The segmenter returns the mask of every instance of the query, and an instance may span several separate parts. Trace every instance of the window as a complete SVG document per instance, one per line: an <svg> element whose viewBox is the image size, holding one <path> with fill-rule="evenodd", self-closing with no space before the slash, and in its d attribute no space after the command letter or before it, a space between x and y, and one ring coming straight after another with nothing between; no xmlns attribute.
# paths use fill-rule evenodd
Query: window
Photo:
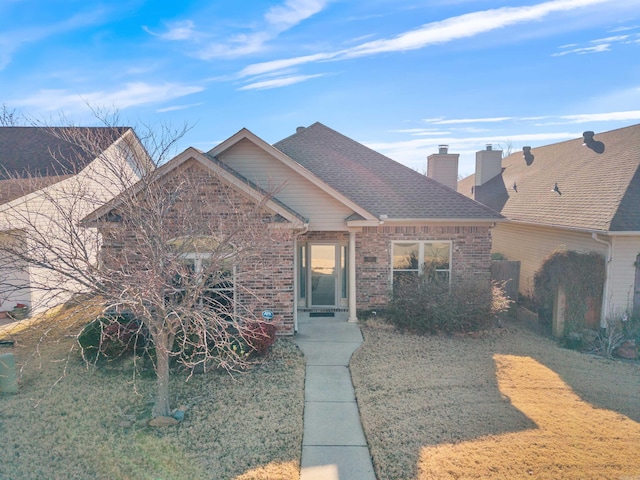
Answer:
<svg viewBox="0 0 640 480"><path fill-rule="evenodd" d="M450 282L451 248L451 242L417 241L408 242L398 241L392 243L392 279L393 285L397 285L404 278L411 278L421 275L425 275L434 280L438 280L446 282Z"/></svg>
<svg viewBox="0 0 640 480"><path fill-rule="evenodd" d="M224 269L214 271L211 267L209 260L210 255L204 254L187 254L183 256L183 261L189 273L193 275L192 280L194 286L201 290L198 300L198 305L224 312L229 315L235 314L234 289L234 268L230 265L225 265Z"/></svg>
<svg viewBox="0 0 640 480"><path fill-rule="evenodd" d="M191 237L181 237L174 239L170 243L180 265L172 282L174 286L170 297L172 302L182 303L188 300L191 308L206 308L217 311L221 315L231 320L235 314L235 267L233 263L233 253L231 248L220 258L219 246L214 238L193 236ZM214 258L214 252L218 253Z"/></svg>

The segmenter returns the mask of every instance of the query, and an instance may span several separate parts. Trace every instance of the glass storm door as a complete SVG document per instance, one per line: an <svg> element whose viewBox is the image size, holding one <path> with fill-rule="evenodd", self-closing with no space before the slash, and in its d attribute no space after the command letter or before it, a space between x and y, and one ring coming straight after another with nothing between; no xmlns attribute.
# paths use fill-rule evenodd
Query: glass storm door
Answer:
<svg viewBox="0 0 640 480"><path fill-rule="evenodd" d="M338 264L337 260L338 246L333 244L310 244L310 251L311 283L311 306L336 306L338 278Z"/></svg>

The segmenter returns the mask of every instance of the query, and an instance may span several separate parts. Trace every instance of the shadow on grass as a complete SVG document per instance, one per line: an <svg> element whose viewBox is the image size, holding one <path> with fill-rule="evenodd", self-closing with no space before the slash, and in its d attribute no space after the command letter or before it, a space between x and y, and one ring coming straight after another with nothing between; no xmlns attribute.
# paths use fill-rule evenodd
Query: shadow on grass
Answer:
<svg viewBox="0 0 640 480"><path fill-rule="evenodd" d="M640 461L637 456L637 442L640 437L640 424L611 410L596 409L576 395L556 373L529 357L494 355L500 391L511 400L512 405L534 421L538 428L517 433L495 434L465 442L427 447L422 449L418 465L418 479L434 478L534 478L538 479L581 478L606 479L640 474Z"/></svg>
<svg viewBox="0 0 640 480"><path fill-rule="evenodd" d="M429 474L432 454L440 449L460 445L476 446L486 438L529 439L532 432L549 431L538 424L542 417L531 414L512 401L514 396L502 389L502 381L496 371L496 359L510 356L527 358L541 368L559 373L554 376L568 389L574 389L587 403L605 407L616 412L640 412L640 399L628 392L639 392L640 382L637 367L596 359L560 348L550 339L516 325L484 334L477 338L469 336L442 336L424 337L399 333L384 325L364 327L365 343L352 359L351 369L364 428L378 477L388 479L415 478L420 464L420 478L512 478L512 471L509 475L487 474L482 476L471 470L458 477L445 470L438 471L441 476ZM559 390L550 384L548 388L538 385L537 396L545 398L556 396ZM472 450L461 450L456 453L454 463L472 455ZM508 463L512 451L503 448L501 463ZM616 385L606 396L601 394L608 385ZM517 448L528 449L527 442L519 442Z"/></svg>

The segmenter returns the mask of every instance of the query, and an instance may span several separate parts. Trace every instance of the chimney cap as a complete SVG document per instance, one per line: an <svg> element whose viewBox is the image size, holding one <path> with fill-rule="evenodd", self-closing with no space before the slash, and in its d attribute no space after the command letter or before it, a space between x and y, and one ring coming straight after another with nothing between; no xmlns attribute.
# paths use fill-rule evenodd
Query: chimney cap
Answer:
<svg viewBox="0 0 640 480"><path fill-rule="evenodd" d="M488 151L492 151L492 144L488 143L487 145L486 143L486 150Z"/></svg>
<svg viewBox="0 0 640 480"><path fill-rule="evenodd" d="M439 154L447 154L448 152L449 145L445 144L442 144L438 146L439 152Z"/></svg>

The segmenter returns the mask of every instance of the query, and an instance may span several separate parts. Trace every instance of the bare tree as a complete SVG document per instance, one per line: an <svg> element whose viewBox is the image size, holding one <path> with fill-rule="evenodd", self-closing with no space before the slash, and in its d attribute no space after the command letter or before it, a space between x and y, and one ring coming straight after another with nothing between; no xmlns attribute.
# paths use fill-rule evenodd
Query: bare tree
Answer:
<svg viewBox="0 0 640 480"><path fill-rule="evenodd" d="M0 126L17 126L19 122L19 118L17 113L15 109L10 109L7 105L3 103L0 109Z"/></svg>
<svg viewBox="0 0 640 480"><path fill-rule="evenodd" d="M171 413L169 382L172 360L188 369L224 368L230 371L246 367L250 361L241 345L264 340L265 324L259 313L274 292L270 278L292 249L292 229L269 207L273 193L261 191L236 176L231 183L222 179L233 175L216 161L194 150L187 151L167 163L165 158L172 144L184 131L161 130L160 135L152 133L139 137L149 149L141 152L135 136L118 143L117 152L101 151L106 138L90 138L84 129L68 129L56 132L75 145L106 158L87 175L76 175L63 185L36 190L29 208L17 206L0 211L0 229L11 241L0 242L0 257L13 259L5 267L26 266L44 271L36 287L61 298L73 294L86 294L107 311L130 312L138 321L137 335L148 336L157 380L157 388L153 416L167 416ZM104 195L97 195L96 184L119 194L104 206ZM114 135L108 129L99 135Z"/></svg>

